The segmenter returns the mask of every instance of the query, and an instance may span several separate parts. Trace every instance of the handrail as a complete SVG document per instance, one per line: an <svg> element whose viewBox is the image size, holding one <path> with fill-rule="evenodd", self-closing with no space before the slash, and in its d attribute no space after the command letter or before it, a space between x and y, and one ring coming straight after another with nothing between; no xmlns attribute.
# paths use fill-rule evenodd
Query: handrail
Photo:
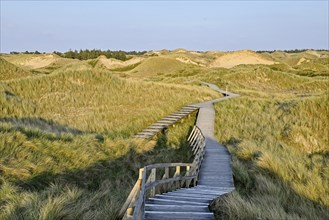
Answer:
<svg viewBox="0 0 329 220"><path fill-rule="evenodd" d="M195 186L197 184L199 172L203 159L205 151L205 138L200 129L196 126L194 126L188 138L189 144L195 157L192 163L163 163L147 165L139 170L139 177L134 186L122 208L120 211L120 215L125 219L130 219L137 220L144 219L145 200L155 196L156 192L161 193L183 187ZM170 171L175 168L173 176L170 178ZM181 170L185 170L185 174L183 176ZM157 176L161 178L157 180Z"/></svg>

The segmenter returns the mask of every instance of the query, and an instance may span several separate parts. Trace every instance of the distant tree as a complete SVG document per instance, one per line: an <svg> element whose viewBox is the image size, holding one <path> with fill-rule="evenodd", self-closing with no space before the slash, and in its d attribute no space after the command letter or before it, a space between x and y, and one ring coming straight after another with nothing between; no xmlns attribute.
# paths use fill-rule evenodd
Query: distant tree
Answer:
<svg viewBox="0 0 329 220"><path fill-rule="evenodd" d="M55 51L53 53L59 56L63 56L63 54L61 52Z"/></svg>
<svg viewBox="0 0 329 220"><path fill-rule="evenodd" d="M104 51L97 49L91 49L93 50L85 49L86 50L81 49L78 51L76 50L72 51L71 49L67 52L62 53L56 52L55 51L53 52L62 57L69 58L84 60L90 59L94 59L102 55L103 55L108 58L114 58L120 60L124 60L122 61L128 60L127 54L128 55L142 55L146 53L147 51L138 52L134 51L127 52L119 50L120 51L114 51L108 50Z"/></svg>

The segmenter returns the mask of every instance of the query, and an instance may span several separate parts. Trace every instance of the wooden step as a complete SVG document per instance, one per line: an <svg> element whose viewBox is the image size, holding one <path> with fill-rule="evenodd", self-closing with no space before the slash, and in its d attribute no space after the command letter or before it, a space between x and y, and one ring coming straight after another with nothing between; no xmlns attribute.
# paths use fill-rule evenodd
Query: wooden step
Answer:
<svg viewBox="0 0 329 220"><path fill-rule="evenodd" d="M146 128L165 128L168 126L159 124L153 123L155 124L153 124Z"/></svg>
<svg viewBox="0 0 329 220"><path fill-rule="evenodd" d="M178 192L193 193L193 192L195 193L199 193L213 195L220 195L225 192L227 191L217 190L213 190L209 189L211 190L205 189L199 189L195 190L197 189L190 190L188 189L184 190L186 189L182 189L178 191L177 189Z"/></svg>
<svg viewBox="0 0 329 220"><path fill-rule="evenodd" d="M157 122L151 125L152 126L166 126L167 127L171 125L170 121L169 123L159 122L158 120Z"/></svg>
<svg viewBox="0 0 329 220"><path fill-rule="evenodd" d="M164 211L183 212L209 212L209 210L208 206L203 205L205 206L187 205L178 205L180 206L174 205L166 205L150 204L146 204L145 206L145 210L148 211Z"/></svg>
<svg viewBox="0 0 329 220"><path fill-rule="evenodd" d="M160 204L177 205L199 205L204 206L209 204L207 203L194 202L186 201L177 201L165 199L155 198L148 198L150 199L146 200L146 204Z"/></svg>
<svg viewBox="0 0 329 220"><path fill-rule="evenodd" d="M152 135L152 136L158 132L148 131L144 131L144 130L140 132L135 135Z"/></svg>
<svg viewBox="0 0 329 220"><path fill-rule="evenodd" d="M211 220L215 219L213 213L207 212L174 212L154 211L145 211L145 219L154 219L174 220L179 219L183 220L185 219L196 220Z"/></svg>
<svg viewBox="0 0 329 220"><path fill-rule="evenodd" d="M170 121L174 122L178 121L178 120L174 118L170 118L166 117L164 119L163 117L160 121L159 119L159 122Z"/></svg>
<svg viewBox="0 0 329 220"><path fill-rule="evenodd" d="M184 117L180 116L167 116L166 119L168 118L172 119L176 119L177 121L182 119Z"/></svg>
<svg viewBox="0 0 329 220"><path fill-rule="evenodd" d="M209 195L195 192L191 193L192 192L187 193L181 192L174 192L176 191L172 192L165 193L162 195L169 195L180 196L194 198L204 198L212 200L213 199L217 197L216 195Z"/></svg>
<svg viewBox="0 0 329 220"><path fill-rule="evenodd" d="M162 128L154 128L151 127L147 128L141 131L144 132L153 132L157 133L162 131L164 129Z"/></svg>
<svg viewBox="0 0 329 220"><path fill-rule="evenodd" d="M155 135L147 135L137 134L133 137L135 138L139 138L148 139L153 137Z"/></svg>
<svg viewBox="0 0 329 220"><path fill-rule="evenodd" d="M189 112L184 113L186 112L177 112L175 113L174 113L168 116L180 116L184 117L189 115Z"/></svg>
<svg viewBox="0 0 329 220"><path fill-rule="evenodd" d="M235 190L235 187L211 187L202 185L198 185L192 188L197 188L195 189L200 188L214 189L217 190L225 190L223 191L228 190L232 190L230 191Z"/></svg>
<svg viewBox="0 0 329 220"><path fill-rule="evenodd" d="M198 110L199 108L200 107L190 106L185 106L180 109L182 110L188 109L193 110Z"/></svg>
<svg viewBox="0 0 329 220"><path fill-rule="evenodd" d="M182 111L182 109L177 112L179 113L190 114L195 111L197 110L189 109L183 109Z"/></svg>
<svg viewBox="0 0 329 220"><path fill-rule="evenodd" d="M156 198L169 200L180 201L187 201L203 203L208 203L213 199L205 198L188 197L177 195L158 195L154 197Z"/></svg>

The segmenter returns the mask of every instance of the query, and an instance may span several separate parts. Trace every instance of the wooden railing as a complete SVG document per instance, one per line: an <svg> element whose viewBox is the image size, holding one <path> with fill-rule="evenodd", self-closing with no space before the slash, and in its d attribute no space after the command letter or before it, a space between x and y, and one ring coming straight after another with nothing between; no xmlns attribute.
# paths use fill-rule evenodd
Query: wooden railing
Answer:
<svg viewBox="0 0 329 220"><path fill-rule="evenodd" d="M153 197L157 194L174 190L178 188L189 187L197 185L199 171L202 163L205 151L205 138L198 127L195 125L189 136L188 141L192 149L194 156L193 163L165 163L148 165L139 170L139 177L134 186L122 208L119 214L125 219L132 219L137 220L144 219L144 208L146 199Z"/></svg>

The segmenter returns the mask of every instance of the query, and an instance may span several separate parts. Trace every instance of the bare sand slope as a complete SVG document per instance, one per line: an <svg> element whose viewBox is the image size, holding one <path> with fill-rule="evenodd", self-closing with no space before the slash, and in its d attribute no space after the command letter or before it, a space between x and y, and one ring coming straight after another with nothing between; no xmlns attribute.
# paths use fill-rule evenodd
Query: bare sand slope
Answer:
<svg viewBox="0 0 329 220"><path fill-rule="evenodd" d="M144 60L146 58L140 57L134 57L126 61L123 61L111 58L109 59L104 56L102 56L99 58L99 62L103 64L106 67L110 69L122 68L123 67L132 65L140 62Z"/></svg>
<svg viewBox="0 0 329 220"><path fill-rule="evenodd" d="M176 60L182 62L182 63L191 64L199 66L205 66L204 64L198 63L194 61L187 57L177 57Z"/></svg>
<svg viewBox="0 0 329 220"><path fill-rule="evenodd" d="M56 55L50 54L42 54L38 55L32 54L34 55L28 54L18 54L20 55L12 56L8 57L7 60L12 63L16 65L30 69L35 69L44 67L49 65L56 61L56 60L60 58Z"/></svg>
<svg viewBox="0 0 329 220"><path fill-rule="evenodd" d="M262 57L258 54L254 52L247 50L241 50L243 51L239 51L227 53L219 57L212 62L209 66L212 67L216 67L231 68L238 65L243 64L261 64L270 65L275 63L274 61L268 60Z"/></svg>
<svg viewBox="0 0 329 220"><path fill-rule="evenodd" d="M310 62L310 60L308 60L303 57L298 61L297 65L301 65L303 62Z"/></svg>

